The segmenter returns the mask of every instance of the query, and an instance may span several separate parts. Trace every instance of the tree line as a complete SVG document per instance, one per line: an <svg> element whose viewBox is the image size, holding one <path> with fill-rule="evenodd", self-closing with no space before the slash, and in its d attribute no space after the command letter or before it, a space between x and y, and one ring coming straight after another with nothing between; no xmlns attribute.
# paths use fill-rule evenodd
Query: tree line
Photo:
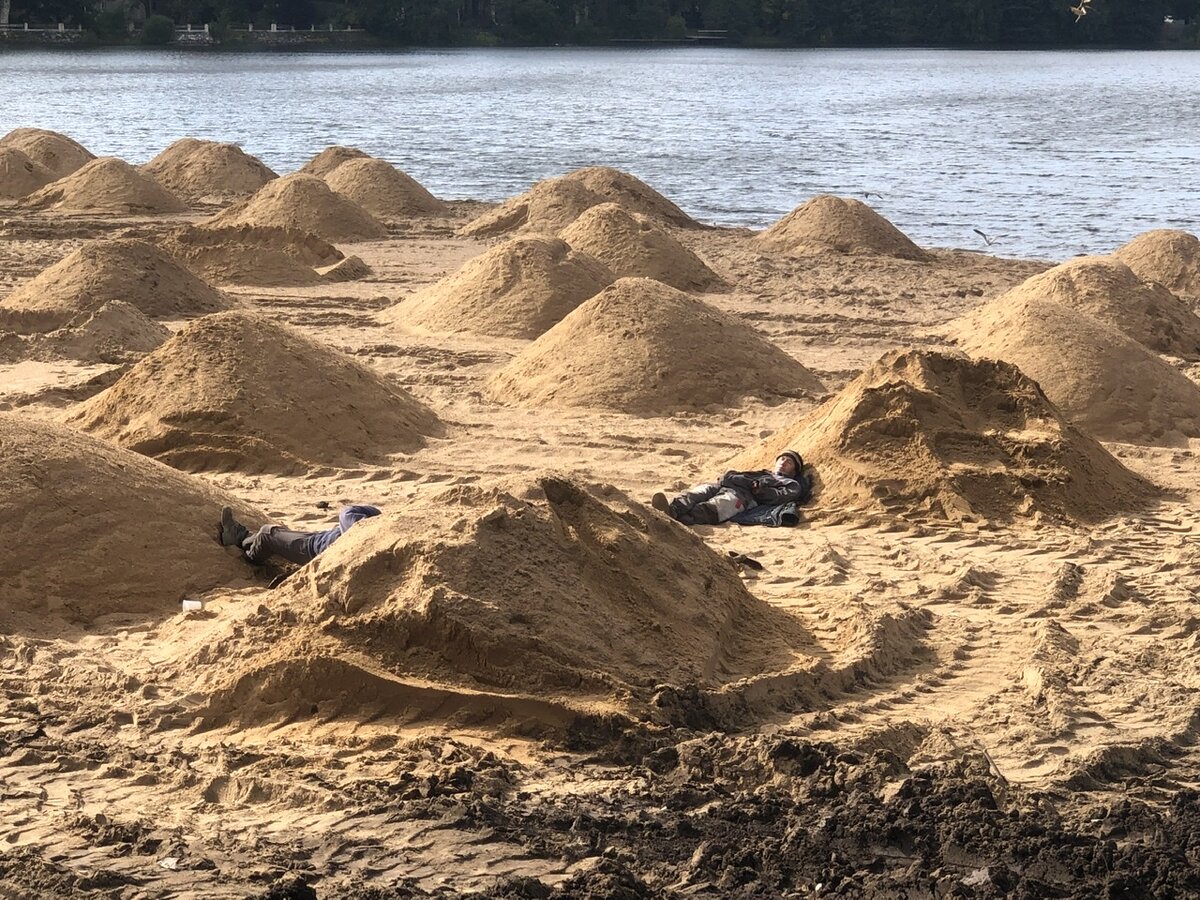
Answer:
<svg viewBox="0 0 1200 900"><path fill-rule="evenodd" d="M150 17L161 31L163 22L213 24L219 37L223 26L253 24L257 27L362 27L381 41L417 46L599 44L615 41L662 41L695 39L699 32L718 32L725 41L738 45L803 47L864 46L1070 47L1083 46L1156 46L1164 40L1166 16L1175 19L1174 35L1195 43L1200 31L1200 0L1091 0L1082 18L1072 11L1073 0L101 0L100 5L74 0L11 0L10 22L59 22L82 26L107 39L119 39L141 29Z"/></svg>

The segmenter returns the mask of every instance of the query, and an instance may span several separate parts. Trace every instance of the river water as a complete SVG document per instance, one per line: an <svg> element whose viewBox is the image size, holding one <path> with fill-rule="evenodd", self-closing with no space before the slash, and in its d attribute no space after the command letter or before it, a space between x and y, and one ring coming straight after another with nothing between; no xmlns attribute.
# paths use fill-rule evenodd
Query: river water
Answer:
<svg viewBox="0 0 1200 900"><path fill-rule="evenodd" d="M713 48L561 49L236 54L161 51L0 51L0 133L25 124L69 133L94 152L143 163L179 136L235 141L281 173L294 170L328 143L350 144L392 161L442 197L498 200L527 188L533 181L591 163L610 165L639 175L702 221L762 228L817 192L863 197L922 245L983 248L975 227L996 238L993 253L1054 259L1109 249L1153 226L1200 229L1200 52L1031 52L892 50L769 51Z"/></svg>

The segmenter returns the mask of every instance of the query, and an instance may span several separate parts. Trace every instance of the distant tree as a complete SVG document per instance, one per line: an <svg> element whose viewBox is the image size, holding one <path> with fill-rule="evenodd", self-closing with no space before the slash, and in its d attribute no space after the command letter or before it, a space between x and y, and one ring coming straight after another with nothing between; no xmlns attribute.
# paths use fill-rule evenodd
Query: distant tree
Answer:
<svg viewBox="0 0 1200 900"><path fill-rule="evenodd" d="M174 39L175 27L173 20L165 16L155 14L148 17L143 26L140 38L141 43L151 45L167 45Z"/></svg>

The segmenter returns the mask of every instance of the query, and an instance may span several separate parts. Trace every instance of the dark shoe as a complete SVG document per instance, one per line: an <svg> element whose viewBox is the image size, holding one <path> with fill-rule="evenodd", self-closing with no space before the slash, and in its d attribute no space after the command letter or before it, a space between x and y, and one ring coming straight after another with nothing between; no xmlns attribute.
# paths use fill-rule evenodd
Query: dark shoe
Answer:
<svg viewBox="0 0 1200 900"><path fill-rule="evenodd" d="M739 566L757 571L761 571L765 568L762 563L751 557L733 550L729 550L728 554L732 561Z"/></svg>
<svg viewBox="0 0 1200 900"><path fill-rule="evenodd" d="M668 499L664 492L656 492L651 499L651 504L653 508L661 512L669 514L670 506Z"/></svg>
<svg viewBox="0 0 1200 900"><path fill-rule="evenodd" d="M249 529L234 518L232 507L225 506L222 510L221 520L217 530L217 540L223 546L242 548L243 543L250 534Z"/></svg>

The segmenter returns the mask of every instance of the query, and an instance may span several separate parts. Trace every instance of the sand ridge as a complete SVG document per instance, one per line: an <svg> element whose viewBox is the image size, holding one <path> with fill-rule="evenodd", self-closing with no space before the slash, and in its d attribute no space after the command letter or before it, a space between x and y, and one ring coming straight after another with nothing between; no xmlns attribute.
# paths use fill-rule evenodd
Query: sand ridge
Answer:
<svg viewBox="0 0 1200 900"><path fill-rule="evenodd" d="M758 239L764 245L796 254L814 254L831 251L849 255L867 253L918 261L927 261L928 255L891 223L866 204L858 200L821 194L807 201L760 234Z"/></svg>
<svg viewBox="0 0 1200 900"><path fill-rule="evenodd" d="M1081 311L1048 301L1028 298L1017 302L1007 296L994 299L953 329L961 347L972 356L1004 360L1018 366L1023 373L1036 380L1051 401L1075 424L1102 440L1157 444L1186 445L1188 437L1200 437L1200 388L1131 337Z"/></svg>
<svg viewBox="0 0 1200 900"><path fill-rule="evenodd" d="M162 319L186 318L227 309L235 304L229 297L202 281L157 247L133 237L91 241L18 288L0 303L0 325L20 332L45 331L64 326L82 312L94 311L110 301L119 300L136 307L148 317Z"/></svg>
<svg viewBox="0 0 1200 900"><path fill-rule="evenodd" d="M356 203L332 191L322 179L311 175L298 173L273 180L248 199L217 214L203 224L214 227L247 225L290 228L311 233L325 240L333 242L376 240L387 236L387 228Z"/></svg>
<svg viewBox="0 0 1200 900"><path fill-rule="evenodd" d="M729 468L764 468L784 449L794 448L816 468L816 503L822 506L879 507L901 516L997 522L1025 516L1043 516L1070 521L1096 521L1133 509L1154 494L1150 485L1124 467L1093 438L1068 422L1033 381L1009 362L969 359L964 355L912 350L889 352L829 401L730 461Z"/></svg>
<svg viewBox="0 0 1200 900"><path fill-rule="evenodd" d="M370 158L352 158L344 161L322 177L333 191L350 199L381 220L397 219L415 216L437 216L447 214L448 207L414 179L385 160Z"/></svg>
<svg viewBox="0 0 1200 900"><path fill-rule="evenodd" d="M36 128L16 128L0 139L0 145L17 149L50 172L56 178L63 178L96 159L95 155L74 140L58 132Z"/></svg>
<svg viewBox="0 0 1200 900"><path fill-rule="evenodd" d="M258 159L246 153L238 145L182 137L139 169L177 196L191 202L222 202L249 196L278 176Z"/></svg>
<svg viewBox="0 0 1200 900"><path fill-rule="evenodd" d="M1168 229L1156 229L1139 235L1113 252L1112 256L1129 267L1137 277L1145 281L1156 281L1175 293L1200 298L1200 239L1187 231Z"/></svg>
<svg viewBox="0 0 1200 900"><path fill-rule="evenodd" d="M623 278L579 306L488 380L487 393L496 402L615 409L631 414L658 415L725 405L745 397L772 398L821 395L825 389L811 372L752 328L700 300L651 279Z"/></svg>
<svg viewBox="0 0 1200 900"><path fill-rule="evenodd" d="M477 334L523 338L536 338L593 295L613 282L614 276L603 263L555 238L529 237L508 240L473 259L456 272L384 312L383 320L444 332L472 332Z"/></svg>
<svg viewBox="0 0 1200 900"><path fill-rule="evenodd" d="M414 451L442 430L437 416L403 389L392 384L367 367L262 315L238 310L197 319L123 375L116 384L79 407L68 419L76 426L125 447L187 470L237 470L255 472L295 472L321 466L357 467L370 462L383 463L391 454Z"/></svg>
<svg viewBox="0 0 1200 900"><path fill-rule="evenodd" d="M654 279L683 291L723 290L728 286L694 253L686 248L665 229L646 216L628 211L618 203L609 202L596 205L586 210L571 224L559 232L559 237L575 248L591 255L607 265L617 277L645 277Z"/></svg>
<svg viewBox="0 0 1200 900"><path fill-rule="evenodd" d="M187 211L187 207L180 199L163 188L155 181L121 160L111 157L93 159L77 170L28 195L18 205L24 209L49 211L72 214L86 213L116 215L139 215L181 213Z"/></svg>
<svg viewBox="0 0 1200 900"><path fill-rule="evenodd" d="M345 258L333 245L309 233L276 226L241 225L237 226L189 226L169 232L160 239L160 246L200 277L215 285L234 284L268 286L294 286L320 283L321 278L315 267L333 266Z"/></svg>
<svg viewBox="0 0 1200 900"><path fill-rule="evenodd" d="M20 199L54 181L56 176L39 163L36 162L19 149L0 143L0 201Z"/></svg>
<svg viewBox="0 0 1200 900"><path fill-rule="evenodd" d="M131 362L156 349L170 337L171 332L163 325L150 319L135 306L120 300L111 300L93 311L83 312L61 328L49 332L32 335L26 341L28 347L27 356L35 358L67 358L83 362L116 363Z"/></svg>

